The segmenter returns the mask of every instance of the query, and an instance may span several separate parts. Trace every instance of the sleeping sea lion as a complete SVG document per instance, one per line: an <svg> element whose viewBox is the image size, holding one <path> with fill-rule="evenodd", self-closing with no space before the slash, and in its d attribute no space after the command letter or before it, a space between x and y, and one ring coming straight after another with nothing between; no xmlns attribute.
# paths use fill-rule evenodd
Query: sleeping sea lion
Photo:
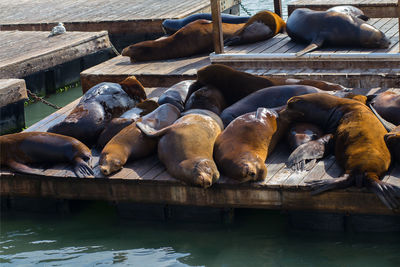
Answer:
<svg viewBox="0 0 400 267"><path fill-rule="evenodd" d="M355 100L336 97L328 94L318 93L292 97L287 104L287 109L279 114L287 119L291 117L298 121L312 122L319 126L327 133L333 134L335 140L334 151L337 162L345 171L344 177L334 179L310 182L310 184L315 191L312 193L317 194L331 189L347 187L355 183L359 187L364 184L368 187L380 198L384 204L390 208L397 208L399 204L395 196L400 194L400 188L379 180L385 173L388 169L391 161L390 153L384 141L384 137L387 132L381 123L367 106Z"/></svg>
<svg viewBox="0 0 400 267"><path fill-rule="evenodd" d="M389 48L390 41L383 32L377 29L358 18L340 12L330 11L315 11L305 8L300 8L293 11L287 21L287 33L293 41L310 44L295 55L300 56L304 54L326 45L335 46L344 46L372 48Z"/></svg>
<svg viewBox="0 0 400 267"><path fill-rule="evenodd" d="M277 121L278 114L274 111L263 108L258 108L256 112L253 112L242 115L233 120L218 137L214 146L214 155L215 161L221 173L240 182L255 181L260 181L264 180L267 174L267 170L265 165L265 161L267 157L273 150L278 140L277 131L278 128Z"/></svg>
<svg viewBox="0 0 400 267"><path fill-rule="evenodd" d="M48 129L48 132L61 134L73 137L88 145L89 147L96 143L98 136L104 128L107 122L113 118L121 115L122 113L131 108L138 102L146 98L143 86L133 76L127 78L119 84L104 82L93 87L85 93L77 105L64 120Z"/></svg>
<svg viewBox="0 0 400 267"><path fill-rule="evenodd" d="M169 174L178 179L187 183L205 188L209 187L218 180L220 175L213 159L213 149L215 141L217 137L223 128L222 123L217 115L210 111L206 110L196 111L198 110L190 110L187 114L183 116L170 126L156 132L145 124L137 122L137 125L147 137L159 137L158 148L158 156L160 160L165 166Z"/></svg>
<svg viewBox="0 0 400 267"><path fill-rule="evenodd" d="M373 107L378 113L381 116L386 120L395 125L400 125L400 94L395 92L389 91L385 91L385 92L378 94L375 96L368 96L369 100L373 97L374 97L371 101Z"/></svg>
<svg viewBox="0 0 400 267"><path fill-rule="evenodd" d="M343 13L348 15L356 17L364 21L368 21L369 19L369 17L365 15L363 11L360 9L354 6L348 5L338 5L340 6L335 6L326 10L327 12L332 11Z"/></svg>
<svg viewBox="0 0 400 267"><path fill-rule="evenodd" d="M132 62L170 59L193 56L193 55L213 52L212 22L208 20L204 20L200 19L192 22L182 28L172 35L167 37L149 41L140 42L129 46L123 49L122 56L129 56ZM231 36L238 30L245 24L234 24L222 23L223 37L226 38Z"/></svg>
<svg viewBox="0 0 400 267"><path fill-rule="evenodd" d="M147 99L142 102L138 103L135 107L125 112L118 118L114 118L106 124L103 130L100 134L97 141L97 147L101 149L118 133L124 128L131 124L142 116L146 115L156 109L159 105L153 99Z"/></svg>
<svg viewBox="0 0 400 267"><path fill-rule="evenodd" d="M160 105L168 103L175 105L181 112L184 110L185 100L190 86L196 81L194 80L186 80L178 83L172 86L168 89L160 96L158 100L158 104Z"/></svg>
<svg viewBox="0 0 400 267"><path fill-rule="evenodd" d="M206 85L215 87L220 90L228 106L229 106L246 96L254 92L267 87L279 85L307 85L316 87L324 91L337 91L346 90L346 88L338 84L322 81L302 79L281 78L277 77L259 76L236 70L230 67L220 64L213 64L203 67L197 71L197 81L190 86L186 101L191 95L195 91Z"/></svg>
<svg viewBox="0 0 400 267"><path fill-rule="evenodd" d="M250 94L236 102L227 108L223 110L221 114L221 118L225 126L225 127L233 120L239 116L251 112L255 112L259 107L270 108L278 108L277 110L281 109L287 102L291 97L297 95L301 95L310 93L323 92L317 88L312 86L298 85L282 85L280 86L273 86L261 89L257 91Z"/></svg>
<svg viewBox="0 0 400 267"><path fill-rule="evenodd" d="M212 17L210 13L200 13L198 14L194 14L181 19L167 19L163 21L162 26L165 33L170 35L174 33L189 23L199 19L203 19L211 21ZM229 14L221 13L221 15L222 23L241 24L245 23L249 20L250 16L238 16Z"/></svg>
<svg viewBox="0 0 400 267"><path fill-rule="evenodd" d="M105 175L110 175L110 174L120 170L128 160L143 158L154 153L157 145L156 140L144 136L140 130L136 126L136 122L124 128L109 141L101 152L99 163L101 172ZM173 123L180 115L180 111L174 105L166 103L160 106L152 112L142 117L137 121L141 121L150 127L157 130L161 129Z"/></svg>
<svg viewBox="0 0 400 267"><path fill-rule="evenodd" d="M221 92L217 88L210 86L204 86L198 90L193 93L185 103L185 111L192 109L204 109L209 110L213 112L218 115L221 115L222 110L226 108L226 103L224 98Z"/></svg>
<svg viewBox="0 0 400 267"><path fill-rule="evenodd" d="M390 132L385 135L384 138L385 142L391 153L392 157L392 161L397 162L397 164L400 164L400 125L398 126Z"/></svg>
<svg viewBox="0 0 400 267"><path fill-rule="evenodd" d="M250 18L242 28L236 32L233 36L228 38L224 40L224 44L228 46L235 45L239 45L249 43L253 43L259 41L266 40L271 38L280 32L284 32L286 25L282 18L275 13L270 11L265 10L259 12Z"/></svg>
<svg viewBox="0 0 400 267"><path fill-rule="evenodd" d="M95 175L88 164L91 159L91 153L87 146L74 138L53 133L39 132L22 132L0 136L0 165L5 165L19 172L39 175L43 172L29 168L26 164L32 163L62 163L67 162L74 165L74 173L79 177L87 177Z"/></svg>

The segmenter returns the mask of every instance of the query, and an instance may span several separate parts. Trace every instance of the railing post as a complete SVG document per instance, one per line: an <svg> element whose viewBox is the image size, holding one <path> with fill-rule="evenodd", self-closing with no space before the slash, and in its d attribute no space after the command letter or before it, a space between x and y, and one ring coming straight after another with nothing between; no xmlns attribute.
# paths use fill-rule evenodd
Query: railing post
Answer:
<svg viewBox="0 0 400 267"><path fill-rule="evenodd" d="M222 24L220 6L220 0L210 0L211 2L212 24L213 22L213 34L214 50L216 54L220 54L223 53L223 39Z"/></svg>
<svg viewBox="0 0 400 267"><path fill-rule="evenodd" d="M282 7L281 0L274 0L274 12L281 17L282 17Z"/></svg>
<svg viewBox="0 0 400 267"><path fill-rule="evenodd" d="M397 7L398 22L398 26L399 30L398 32L399 34L399 38L400 36L400 0L398 0ZM400 44L399 46L399 54L400 52Z"/></svg>

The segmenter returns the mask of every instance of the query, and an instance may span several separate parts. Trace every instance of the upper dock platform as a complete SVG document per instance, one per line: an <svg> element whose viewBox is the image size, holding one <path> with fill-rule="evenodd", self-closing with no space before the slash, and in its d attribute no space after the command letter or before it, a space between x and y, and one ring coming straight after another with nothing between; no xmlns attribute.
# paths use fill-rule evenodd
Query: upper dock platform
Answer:
<svg viewBox="0 0 400 267"><path fill-rule="evenodd" d="M289 16L296 8L307 8L315 10L323 11L328 9L334 6L345 5L352 5L359 8L363 10L364 14L371 18L396 17L400 17L400 9L398 0L332 0L328 1L324 0L295 0L288 3L288 12Z"/></svg>

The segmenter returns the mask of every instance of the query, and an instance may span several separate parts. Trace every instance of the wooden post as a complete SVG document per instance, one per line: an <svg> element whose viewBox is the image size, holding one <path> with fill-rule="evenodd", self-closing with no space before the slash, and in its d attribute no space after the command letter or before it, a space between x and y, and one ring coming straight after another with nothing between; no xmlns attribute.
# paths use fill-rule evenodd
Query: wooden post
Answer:
<svg viewBox="0 0 400 267"><path fill-rule="evenodd" d="M274 0L274 12L281 17L282 17L282 7L281 0Z"/></svg>
<svg viewBox="0 0 400 267"><path fill-rule="evenodd" d="M211 2L211 8L213 27L213 34L214 50L216 54L222 54L223 52L223 40L222 27L222 23L220 7L220 0L210 0Z"/></svg>
<svg viewBox="0 0 400 267"><path fill-rule="evenodd" d="M400 37L400 0L398 0L397 7L398 22L399 34ZM399 54L400 52L400 45L399 47Z"/></svg>

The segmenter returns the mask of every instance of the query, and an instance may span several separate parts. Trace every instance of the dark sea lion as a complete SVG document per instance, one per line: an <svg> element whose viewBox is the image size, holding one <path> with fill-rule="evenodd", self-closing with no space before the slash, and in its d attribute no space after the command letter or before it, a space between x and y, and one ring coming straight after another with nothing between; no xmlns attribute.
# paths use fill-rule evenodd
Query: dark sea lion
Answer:
<svg viewBox="0 0 400 267"><path fill-rule="evenodd" d="M192 93L206 85L215 87L219 89L224 97L227 105L229 106L246 96L254 92L267 87L279 85L306 85L313 86L325 91L338 91L347 89L341 85L322 81L302 79L280 78L254 75L244 72L236 70L230 67L220 64L213 64L202 68L197 71L197 80L190 88L186 100L190 97Z"/></svg>
<svg viewBox="0 0 400 267"><path fill-rule="evenodd" d="M212 17L210 13L200 13L198 14L194 14L181 19L167 19L163 21L162 26L164 30L164 32L168 34L172 34L188 24L189 23L199 19L203 19L211 21ZM245 23L249 20L250 16L239 16L222 13L221 14L222 23L241 24Z"/></svg>
<svg viewBox="0 0 400 267"><path fill-rule="evenodd" d="M129 56L132 62L158 60L172 59L192 56L197 54L208 53L212 52L213 50L212 22L207 20L197 20L188 24L172 35L167 37L154 40L137 43L129 46L123 49L122 54L124 56ZM245 24L234 24L222 23L223 37L226 38L231 36L238 30Z"/></svg>
<svg viewBox="0 0 400 267"><path fill-rule="evenodd" d="M218 180L220 175L213 159L213 149L215 141L222 129L221 126L223 122L214 120L219 117L215 114L211 116L203 114L211 114L211 111L205 110L197 114L195 110L190 110L190 113L183 116L170 126L158 131L154 131L141 122L136 124L148 137L159 137L158 148L158 156L160 160L165 166L169 174L178 179L186 183L206 188L211 186L214 182Z"/></svg>
<svg viewBox="0 0 400 267"><path fill-rule="evenodd" d="M115 117L119 117L122 113L131 108L138 102L146 98L143 86L133 77L129 77L119 84L104 82L93 87L85 93L78 104L64 120L48 129L48 132L58 133L76 138L90 147L96 143L98 136L110 120Z"/></svg>
<svg viewBox="0 0 400 267"><path fill-rule="evenodd" d="M259 12L250 18L243 27L239 30L231 37L225 39L224 44L228 46L233 45L238 45L260 41L269 39L271 38L280 32L284 32L286 25L282 18L275 13L270 11L265 10Z"/></svg>
<svg viewBox="0 0 400 267"><path fill-rule="evenodd" d="M100 134L97 141L97 146L102 149L111 139L113 137L118 133L124 128L131 124L140 118L140 117L148 114L154 110L159 106L153 99L147 99L140 103L139 103L133 108L125 112L118 118L114 118L106 124L103 130Z"/></svg>
<svg viewBox="0 0 400 267"><path fill-rule="evenodd" d="M215 161L222 174L240 182L255 181L260 181L264 180L267 174L267 170L265 164L265 160L274 148L278 139L273 137L277 132L277 120L278 114L274 111L263 108L258 108L256 112L247 113L238 117L230 123L222 133L218 137L214 146L214 155Z"/></svg>
<svg viewBox="0 0 400 267"><path fill-rule="evenodd" d="M40 175L42 173L27 166L26 164L35 163L62 163L67 162L74 165L74 173L79 177L86 177L93 176L94 174L89 164L92 155L87 146L74 138L53 133L39 132L23 132L19 133L11 134L0 136L0 151L1 155L0 160L0 165L5 165L19 172Z"/></svg>
<svg viewBox="0 0 400 267"><path fill-rule="evenodd" d="M348 5L338 5L340 6L335 6L326 10L327 12L332 11L343 13L348 15L356 17L365 21L369 21L369 17L365 15L363 11L360 9L354 6Z"/></svg>
<svg viewBox="0 0 400 267"><path fill-rule="evenodd" d="M399 204L395 196L400 194L400 188L379 180L388 169L391 161L390 157L390 153L384 141L384 137L387 132L381 123L368 107L356 100L341 98L327 94L319 93L292 97L287 104L287 109L279 114L287 119L292 116L297 121L311 122L316 124L321 127L327 133L333 134L335 140L334 151L337 162L345 171L344 177L334 179L310 182L315 194L317 194L331 189L347 187L355 183L359 187L364 184L368 187L381 199L384 204L390 208L397 208Z"/></svg>
<svg viewBox="0 0 400 267"><path fill-rule="evenodd" d="M252 93L236 102L227 108L223 110L221 114L221 118L225 126L226 126L234 119L243 114L251 112L255 112L259 107L270 108L274 108L284 106L287 102L292 96L306 94L311 93L322 92L318 88L310 86L300 85L283 85L279 86L273 86L261 89L257 91Z"/></svg>
<svg viewBox="0 0 400 267"><path fill-rule="evenodd" d="M287 33L293 41L310 44L305 48L296 54L297 57L323 46L346 46L372 48L389 48L390 41L383 32L377 29L358 18L340 12L330 11L315 11L304 8L300 8L293 11L287 21Z"/></svg>
<svg viewBox="0 0 400 267"><path fill-rule="evenodd" d="M132 160L142 158L152 154L156 151L157 143L155 139L149 138L143 135L141 131L136 126L136 122L124 128L110 140L101 152L99 164L101 172L105 175L110 175L110 174L120 170L128 160ZM180 112L174 105L166 103L162 105L152 112L138 120L141 121L153 129L158 130L163 128L173 123L180 116Z"/></svg>
<svg viewBox="0 0 400 267"><path fill-rule="evenodd" d="M185 111L192 109L204 109L209 110L213 112L218 115L221 114L222 110L226 107L226 103L224 98L221 92L217 88L210 86L205 86L200 89L194 92L189 98L186 102L185 107Z"/></svg>
<svg viewBox="0 0 400 267"><path fill-rule="evenodd" d="M391 153L393 162L397 162L397 164L400 164L400 125L398 126L390 132L385 135L384 138L385 142Z"/></svg>
<svg viewBox="0 0 400 267"><path fill-rule="evenodd" d="M173 104L174 105L182 112L184 109L185 101L189 88L195 81L196 80L186 80L178 83L172 86L161 95L158 100L158 104L161 105L167 103Z"/></svg>
<svg viewBox="0 0 400 267"><path fill-rule="evenodd" d="M395 92L390 91L386 91L384 92L379 94L374 97L371 102L373 106L380 116L381 116L386 120L394 124L395 125L400 125L400 94Z"/></svg>

